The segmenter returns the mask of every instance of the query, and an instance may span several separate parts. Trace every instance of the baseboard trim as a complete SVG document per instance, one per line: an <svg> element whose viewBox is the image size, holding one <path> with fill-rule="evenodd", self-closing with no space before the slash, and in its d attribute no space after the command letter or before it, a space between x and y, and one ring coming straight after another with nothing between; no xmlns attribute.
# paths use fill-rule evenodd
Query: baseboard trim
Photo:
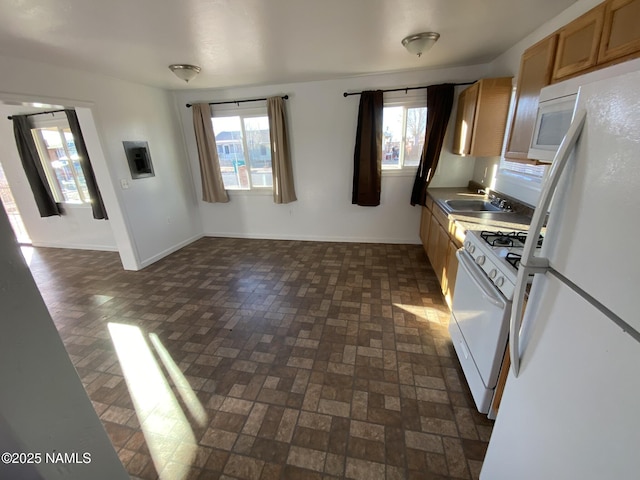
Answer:
<svg viewBox="0 0 640 480"><path fill-rule="evenodd" d="M205 236L204 234L198 234L171 247L147 259L139 261L140 270L177 251L184 247Z"/></svg>
<svg viewBox="0 0 640 480"><path fill-rule="evenodd" d="M36 247L53 248L72 249L87 250L100 251L119 252L116 246L95 245L79 244L60 244L53 242L32 242L31 246Z"/></svg>
<svg viewBox="0 0 640 480"><path fill-rule="evenodd" d="M203 236L208 237L236 238L251 239L282 240L307 241L326 242L353 243L391 244L405 244L416 245L421 244L420 237L416 234L415 238L408 239L406 238L380 238L372 239L368 237L351 237L329 236L315 236L293 235L252 234L242 233L216 232L205 232Z"/></svg>

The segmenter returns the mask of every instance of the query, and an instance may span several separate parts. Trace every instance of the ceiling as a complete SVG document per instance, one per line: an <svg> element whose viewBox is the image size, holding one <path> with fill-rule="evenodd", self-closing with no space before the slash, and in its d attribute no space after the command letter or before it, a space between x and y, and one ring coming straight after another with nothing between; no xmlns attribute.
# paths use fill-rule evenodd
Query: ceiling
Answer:
<svg viewBox="0 0 640 480"><path fill-rule="evenodd" d="M29 59L102 74L162 88L205 88L327 79L361 74L484 63L493 59L536 28L568 7L577 0L0 0L0 55ZM433 49L420 58L410 55L400 44L402 37L423 31L435 31L442 35ZM202 73L187 86L166 68L173 63L192 63L202 67Z"/></svg>

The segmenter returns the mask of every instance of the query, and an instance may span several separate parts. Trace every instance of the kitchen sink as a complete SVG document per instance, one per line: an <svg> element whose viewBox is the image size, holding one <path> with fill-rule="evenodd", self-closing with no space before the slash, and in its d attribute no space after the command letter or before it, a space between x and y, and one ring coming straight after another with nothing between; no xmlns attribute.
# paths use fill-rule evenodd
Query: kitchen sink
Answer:
<svg viewBox="0 0 640 480"><path fill-rule="evenodd" d="M485 200L475 199L454 199L450 200L446 200L445 202L451 211L459 211L463 212L478 211L502 211L502 209L496 206Z"/></svg>

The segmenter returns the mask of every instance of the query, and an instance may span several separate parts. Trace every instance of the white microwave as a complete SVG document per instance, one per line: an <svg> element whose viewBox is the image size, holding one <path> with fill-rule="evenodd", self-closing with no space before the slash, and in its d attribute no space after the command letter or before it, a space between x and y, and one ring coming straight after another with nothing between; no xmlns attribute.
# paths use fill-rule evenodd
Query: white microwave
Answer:
<svg viewBox="0 0 640 480"><path fill-rule="evenodd" d="M539 102L535 126L529 151L527 157L543 162L552 162L559 147L572 121L577 98L577 92L548 98L541 97Z"/></svg>

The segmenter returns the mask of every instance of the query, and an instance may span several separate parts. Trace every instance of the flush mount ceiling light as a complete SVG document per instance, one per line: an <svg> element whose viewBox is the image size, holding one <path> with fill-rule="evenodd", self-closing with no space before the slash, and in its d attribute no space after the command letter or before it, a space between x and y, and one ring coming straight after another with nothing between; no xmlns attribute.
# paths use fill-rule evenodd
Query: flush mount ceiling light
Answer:
<svg viewBox="0 0 640 480"><path fill-rule="evenodd" d="M406 48L409 53L416 55L419 57L430 49L440 37L440 34L433 32L425 32L405 37L401 43Z"/></svg>
<svg viewBox="0 0 640 480"><path fill-rule="evenodd" d="M173 64L168 67L176 76L187 83L194 78L199 74L202 69L198 66L186 64Z"/></svg>

